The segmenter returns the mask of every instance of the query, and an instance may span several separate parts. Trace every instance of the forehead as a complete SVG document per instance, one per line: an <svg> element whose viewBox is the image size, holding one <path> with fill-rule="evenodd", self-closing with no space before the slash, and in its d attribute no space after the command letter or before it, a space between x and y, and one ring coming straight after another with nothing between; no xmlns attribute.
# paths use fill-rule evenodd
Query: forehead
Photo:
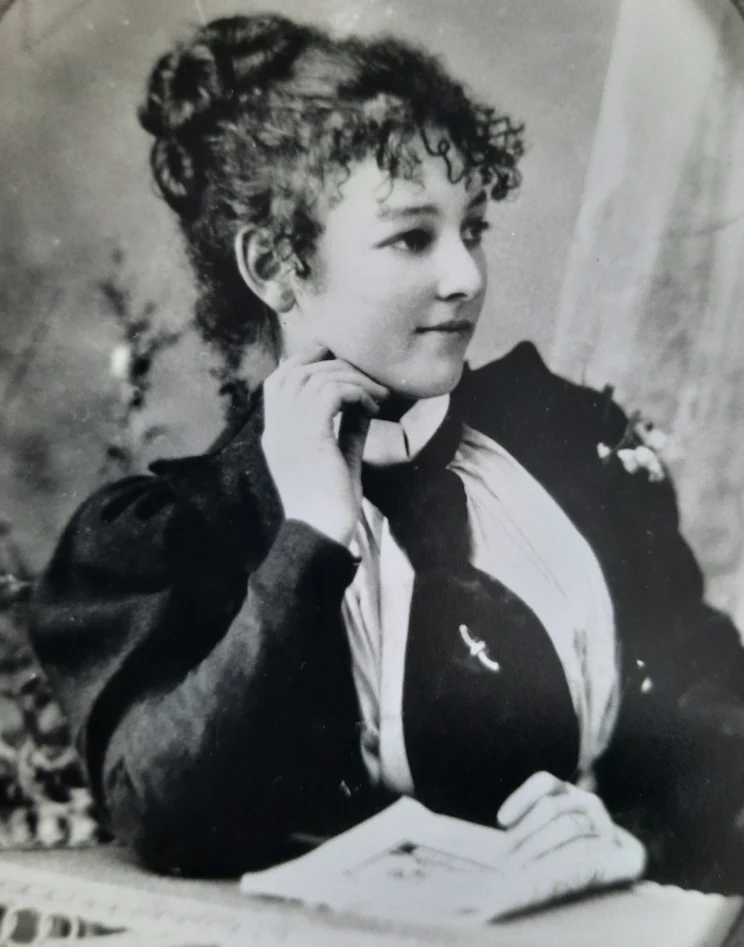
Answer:
<svg viewBox="0 0 744 947"><path fill-rule="evenodd" d="M432 206L442 213L460 213L483 188L479 175L465 176L463 161L454 150L445 158L440 155L432 155L421 142L408 146L415 159L411 172L394 175L379 167L373 155L351 164L345 174L329 188L326 209L328 217L338 220L386 220L393 211L409 207Z"/></svg>

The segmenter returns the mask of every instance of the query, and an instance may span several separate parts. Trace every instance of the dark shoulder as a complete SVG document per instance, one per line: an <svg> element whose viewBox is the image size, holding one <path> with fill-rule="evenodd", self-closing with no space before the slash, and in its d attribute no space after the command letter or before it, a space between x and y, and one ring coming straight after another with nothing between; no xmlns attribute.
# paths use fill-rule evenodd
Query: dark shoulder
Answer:
<svg viewBox="0 0 744 947"><path fill-rule="evenodd" d="M612 388L608 386L601 391L572 381L551 371L532 342L523 341L503 356L479 368L466 370L453 398L456 408L466 422L487 434L501 439L527 432L539 433L549 431L561 437L620 439L627 420L625 414L613 400Z"/></svg>
<svg viewBox="0 0 744 947"><path fill-rule="evenodd" d="M453 397L453 410L461 420L500 443L544 484L557 490L560 482L601 483L617 502L634 511L633 516L646 530L675 536L679 522L676 493L668 471L660 460L662 475L653 477L643 470L630 471L620 454L620 447L634 449L646 444L639 431L639 411L629 415L615 402L611 384L599 390L569 380L549 370L533 343L523 342L503 357L475 370L467 371Z"/></svg>

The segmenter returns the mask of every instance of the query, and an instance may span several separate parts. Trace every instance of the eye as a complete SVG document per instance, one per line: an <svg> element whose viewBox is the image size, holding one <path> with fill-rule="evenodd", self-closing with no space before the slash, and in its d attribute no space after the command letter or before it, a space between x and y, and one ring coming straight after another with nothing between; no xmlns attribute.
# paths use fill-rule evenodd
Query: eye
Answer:
<svg viewBox="0 0 744 947"><path fill-rule="evenodd" d="M433 243L434 237L432 232L423 228L415 228L398 235L388 243L390 246L412 253L422 253Z"/></svg>
<svg viewBox="0 0 744 947"><path fill-rule="evenodd" d="M489 222L481 218L479 218L468 222L464 225L462 233L463 242L470 248L474 248L480 245L482 241L483 234L491 228Z"/></svg>

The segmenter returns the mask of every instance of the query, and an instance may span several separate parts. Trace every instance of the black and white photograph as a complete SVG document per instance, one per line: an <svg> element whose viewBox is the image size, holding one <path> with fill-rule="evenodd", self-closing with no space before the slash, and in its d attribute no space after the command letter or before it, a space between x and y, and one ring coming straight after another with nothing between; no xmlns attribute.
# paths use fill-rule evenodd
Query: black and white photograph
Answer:
<svg viewBox="0 0 744 947"><path fill-rule="evenodd" d="M744 943L744 2L730 0L0 0L0 947L82 941L114 947L470 945L474 947L742 947Z"/></svg>

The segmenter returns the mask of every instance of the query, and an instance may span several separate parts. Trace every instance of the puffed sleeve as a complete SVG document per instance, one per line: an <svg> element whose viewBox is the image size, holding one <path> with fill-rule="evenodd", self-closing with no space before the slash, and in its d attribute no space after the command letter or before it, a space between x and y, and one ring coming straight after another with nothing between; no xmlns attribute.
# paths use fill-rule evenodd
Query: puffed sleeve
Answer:
<svg viewBox="0 0 744 947"><path fill-rule="evenodd" d="M85 502L69 523L35 592L30 612L33 645L67 714L94 788L115 833L155 868L193 873L233 873L270 857L272 847L290 830L293 817L319 793L324 765L324 724L318 719L319 689L327 685L322 670L334 645L328 639L336 624L341 599L356 567L349 551L299 521L284 520L262 562L248 575L187 504L182 502L166 476L141 476L107 486Z"/></svg>
<svg viewBox="0 0 744 947"><path fill-rule="evenodd" d="M744 892L744 650L734 622L706 602L703 576L689 545L681 535L676 496L668 471L647 450L637 424L607 399L596 446L602 457L607 485L607 501L615 526L617 551L612 590L623 655L621 709L614 740L598 767L601 794L628 828L643 838L650 850L653 875L661 880L703 889Z"/></svg>

